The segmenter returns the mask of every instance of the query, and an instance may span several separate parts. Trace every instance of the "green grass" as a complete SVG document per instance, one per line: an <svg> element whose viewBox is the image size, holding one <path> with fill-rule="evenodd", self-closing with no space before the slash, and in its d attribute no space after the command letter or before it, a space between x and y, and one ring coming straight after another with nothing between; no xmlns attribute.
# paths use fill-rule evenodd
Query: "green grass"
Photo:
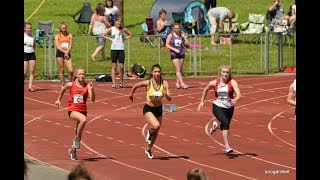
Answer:
<svg viewBox="0 0 320 180"><path fill-rule="evenodd" d="M47 0L38 8L43 1L37 0L24 0L24 19L32 23L34 28L37 28L37 21L54 21L54 32L57 33L60 21L65 21L68 26L68 31L74 34L78 31L78 26L74 21L71 15L81 9L84 2L89 2L94 10L97 3L105 1L91 0L71 0L73 1L57 0L51 1ZM124 0L124 19L125 25L135 36L130 39L130 53L131 55L130 64L137 63L141 63L149 69L151 65L158 62L159 52L158 50L145 43L140 43L138 35L143 33L140 26L150 14L151 8L155 0ZM232 45L232 65L234 72L239 74L258 73L263 73L264 71L261 65L261 46L259 45L248 44L239 42ZM230 57L229 53L230 47L219 45L217 51L213 53L210 46L208 37L202 37L201 45L208 47L209 50L201 50L201 56L202 62L197 64L198 75L211 75L216 72L218 66L223 63L229 64ZM248 13L260 13L264 14L273 1L269 0L218 0L218 6L224 6L238 13L238 23L248 22ZM76 36L74 40L74 47L72 50L72 58L74 63L74 67L87 67L87 50L89 55L92 53L96 46L96 42L94 38L84 39ZM44 73L44 48L36 48L37 62L36 75L36 79L41 79L45 78ZM93 63L89 60L89 72L94 73L110 73L110 63L100 61ZM295 65L295 47L291 47L285 46L283 56L283 66L291 66ZM168 76L174 75L168 52L160 50L161 65ZM277 72L277 64L278 46L274 45L269 45L270 73ZM187 54L184 69L186 75L193 75L193 52ZM291 1L280 1L285 8L285 12L288 12ZM107 42L106 53L108 57L109 54L109 47ZM262 52L264 52L264 47L262 47ZM264 57L262 53L262 62ZM54 57L54 51L52 56Z"/></svg>

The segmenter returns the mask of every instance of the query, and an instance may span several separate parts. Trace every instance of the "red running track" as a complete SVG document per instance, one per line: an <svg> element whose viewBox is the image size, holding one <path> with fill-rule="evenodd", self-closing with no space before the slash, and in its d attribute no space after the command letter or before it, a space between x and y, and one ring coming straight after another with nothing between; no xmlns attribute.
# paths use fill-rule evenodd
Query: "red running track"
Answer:
<svg viewBox="0 0 320 180"><path fill-rule="evenodd" d="M140 80L125 80L126 88L111 89L111 83L101 83L95 82L96 102L88 104L88 122L84 130L80 150L78 150L78 161L72 161L67 151L71 144L74 133L75 122L68 119L66 107L67 103L66 92L62 104L62 109L57 109L54 104L60 90L60 83L46 82L34 82L38 91L33 93L25 90L24 97L24 151L25 155L69 172L80 160L84 162L97 180L110 179L186 179L186 172L195 167L203 168L211 179L296 179L296 123L293 107L287 104L286 99L289 86L295 78L295 74L280 75L238 76L234 77L239 84L242 95L242 99L237 103L230 129L230 144L234 151L231 155L225 154L221 131L218 131L209 136L208 131L214 118L211 111L213 91L208 93L204 107L199 113L197 109L203 89L212 78L185 78L186 84L191 85L190 89L175 89L175 79L168 79L173 98L172 102L165 101L164 103L176 103L179 112L164 112L164 120L156 143L152 150L155 157L153 160L148 159L144 152L145 144L144 136L146 127L146 122L142 114L142 108L145 101L145 90L139 89L135 92L133 104L129 99L128 95L132 85Z"/></svg>

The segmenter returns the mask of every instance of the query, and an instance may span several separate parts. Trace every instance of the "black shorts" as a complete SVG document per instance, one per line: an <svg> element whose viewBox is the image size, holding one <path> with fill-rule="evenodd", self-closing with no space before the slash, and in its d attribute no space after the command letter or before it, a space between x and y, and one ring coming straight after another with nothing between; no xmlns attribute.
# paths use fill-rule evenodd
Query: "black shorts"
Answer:
<svg viewBox="0 0 320 180"><path fill-rule="evenodd" d="M110 55L111 53L111 59L112 63L117 63L117 61L118 59L118 62L124 64L125 56L124 50L111 50Z"/></svg>
<svg viewBox="0 0 320 180"><path fill-rule="evenodd" d="M35 60L36 60L36 56L34 52L32 53L25 53L24 51L24 61Z"/></svg>
<svg viewBox="0 0 320 180"><path fill-rule="evenodd" d="M144 116L147 112L151 112L153 113L155 117L161 117L162 115L162 105L157 107L153 107L146 104L145 103L143 110L143 114Z"/></svg>
<svg viewBox="0 0 320 180"><path fill-rule="evenodd" d="M171 55L171 60L175 59L179 59L183 58L184 59L185 58L185 54L179 55L181 54L176 54L175 52L175 55Z"/></svg>
<svg viewBox="0 0 320 180"><path fill-rule="evenodd" d="M87 112L79 112L81 113L86 116L87 116ZM70 118L70 115L72 111L68 111L68 115Z"/></svg>
<svg viewBox="0 0 320 180"><path fill-rule="evenodd" d="M66 54L61 51L57 49L56 54L56 58L59 57L64 58L64 54ZM69 52L68 54L69 58L71 58L71 54Z"/></svg>

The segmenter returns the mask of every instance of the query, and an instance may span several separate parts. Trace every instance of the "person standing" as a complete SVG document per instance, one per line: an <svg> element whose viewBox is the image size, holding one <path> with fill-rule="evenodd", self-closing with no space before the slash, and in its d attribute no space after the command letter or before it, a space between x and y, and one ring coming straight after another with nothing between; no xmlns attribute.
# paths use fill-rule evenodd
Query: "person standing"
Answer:
<svg viewBox="0 0 320 180"><path fill-rule="evenodd" d="M217 119L220 123L220 125L215 121L213 122L213 126L210 130L210 134L213 134L220 126L220 130L222 130L222 135L226 149L226 153L230 153L234 151L229 144L229 129L232 118L234 111L234 106L241 96L240 90L237 82L232 78L231 67L227 65L220 65L218 72L218 78L209 82L207 86L204 88L199 106L198 107L198 111L203 107L205 98L207 94L210 89L214 89L214 94L213 99L212 110L213 114ZM234 95L235 92L235 97Z"/></svg>
<svg viewBox="0 0 320 180"><path fill-rule="evenodd" d="M168 82L161 77L162 73L161 68L159 64L154 64L151 69L149 76L143 81L137 83L133 86L129 95L129 99L133 102L133 94L137 88L146 88L147 92L146 93L146 102L143 109L143 114L147 122L151 127L147 132L146 139L147 146L145 152L150 160L154 158L151 149L157 138L162 122L162 114L163 116L162 107L162 98L165 97L169 101L173 100L170 93Z"/></svg>
<svg viewBox="0 0 320 180"><path fill-rule="evenodd" d="M207 10L207 11L211 8L215 8L216 6L216 0L205 0L205 2L204 3Z"/></svg>
<svg viewBox="0 0 320 180"><path fill-rule="evenodd" d="M36 63L36 57L35 52L36 42L35 38L32 34L32 25L30 22L26 22L24 25L24 79L26 79L26 76L28 68L29 68L29 78L28 91L33 92L37 91L33 88L33 83L35 75Z"/></svg>
<svg viewBox="0 0 320 180"><path fill-rule="evenodd" d="M61 99L65 92L65 91L69 90L70 92L68 96L68 115L71 119L76 121L76 127L75 136L73 140L73 143L71 147L68 151L71 157L71 160L77 160L76 149L79 149L82 136L83 130L87 122L87 100L89 99L93 102L95 101L95 97L94 86L92 82L85 82L85 70L82 68L78 68L76 71L76 77L74 81L66 83L64 87L61 90L55 103L58 108L61 106Z"/></svg>
<svg viewBox="0 0 320 180"><path fill-rule="evenodd" d="M67 26L65 22L63 20L61 23L60 21L59 30L60 30L59 34L55 35L55 45L57 50L56 51L56 60L59 67L60 82L62 83L62 89L65 84L64 69L64 64L65 64L69 72L69 80L70 82L73 81L74 77L73 70L73 66L71 57L72 41L73 37L72 34L67 31Z"/></svg>
<svg viewBox="0 0 320 180"><path fill-rule="evenodd" d="M106 30L106 29L111 27L110 23L109 23L106 14L105 16L105 11L106 9L104 5L105 4L99 3L96 8L96 12L92 14L91 20L89 25L88 34L89 36L91 32L91 29L93 33L96 37L96 39L99 45L91 55L91 59L94 63L96 61L96 57L99 52L101 52L103 62L107 60L105 53L105 41L106 41L102 36L102 35Z"/></svg>
<svg viewBox="0 0 320 180"><path fill-rule="evenodd" d="M119 83L120 88L124 88L125 87L123 83L124 71L125 51L125 40L129 39L132 35L132 34L129 30L124 27L123 26L122 18L118 16L115 22L115 26L113 26L105 31L102 35L102 37L111 41L112 41L110 55L111 53L112 69L111 73L112 79L112 88L116 88L116 74L117 62L119 62L119 67L120 73L119 71L120 79L120 85ZM110 33L111 37L108 36Z"/></svg>
<svg viewBox="0 0 320 180"><path fill-rule="evenodd" d="M230 28L227 32L224 28L223 21L228 18L229 20L229 28L233 27L232 26L232 20L235 16L235 13L231 11L225 7L217 7L213 8L210 8L212 9L208 10L207 14L210 24L211 43L212 45L216 45L214 38L214 36L218 28L219 28L220 32L222 33L226 33L231 31L231 29Z"/></svg>
<svg viewBox="0 0 320 180"><path fill-rule="evenodd" d="M119 12L117 6L114 5L114 1L112 0L106 0L105 5L105 14L107 17L108 21L112 27L113 25L114 27L114 22L117 18L119 16Z"/></svg>
<svg viewBox="0 0 320 180"><path fill-rule="evenodd" d="M176 88L188 89L190 87L184 83L182 77L183 69L185 54L185 49L186 45L188 48L189 44L184 32L181 31L179 23L174 23L172 33L169 34L166 41L166 48L170 50L171 61L175 69L177 79L176 84Z"/></svg>

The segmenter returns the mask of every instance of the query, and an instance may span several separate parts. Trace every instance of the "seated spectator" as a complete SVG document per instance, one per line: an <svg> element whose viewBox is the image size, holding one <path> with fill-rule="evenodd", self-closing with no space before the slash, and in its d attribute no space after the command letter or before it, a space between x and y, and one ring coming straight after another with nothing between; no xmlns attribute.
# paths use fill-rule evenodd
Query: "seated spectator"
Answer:
<svg viewBox="0 0 320 180"><path fill-rule="evenodd" d="M74 168L69 174L68 176L68 180L93 180L93 178L91 174L84 165L83 163L78 163Z"/></svg>
<svg viewBox="0 0 320 180"><path fill-rule="evenodd" d="M200 168L194 168L190 170L189 170L187 174L187 180L207 180L209 179L205 172Z"/></svg>
<svg viewBox="0 0 320 180"><path fill-rule="evenodd" d="M114 1L112 0L106 0L105 5L105 13L111 26L114 26L115 18L116 20L119 14L118 7L117 8L114 4Z"/></svg>
<svg viewBox="0 0 320 180"><path fill-rule="evenodd" d="M285 31L286 29L286 25L287 27L289 23L289 31L290 33L294 25L295 21L295 14L293 17L292 15L290 16L285 14L284 9L281 5L280 2L280 0L273 0L274 2L268 9L269 14L272 19L274 19L274 21L270 23L272 23L278 25L283 26L283 28L277 29L274 26L273 32L278 32Z"/></svg>
<svg viewBox="0 0 320 180"><path fill-rule="evenodd" d="M162 8L159 12L159 18L156 23L156 29L158 36L159 34L162 40L164 46L166 42L166 36L171 32L169 32L171 28L170 28L173 24L172 22L167 20L166 17L167 11L163 9Z"/></svg>

